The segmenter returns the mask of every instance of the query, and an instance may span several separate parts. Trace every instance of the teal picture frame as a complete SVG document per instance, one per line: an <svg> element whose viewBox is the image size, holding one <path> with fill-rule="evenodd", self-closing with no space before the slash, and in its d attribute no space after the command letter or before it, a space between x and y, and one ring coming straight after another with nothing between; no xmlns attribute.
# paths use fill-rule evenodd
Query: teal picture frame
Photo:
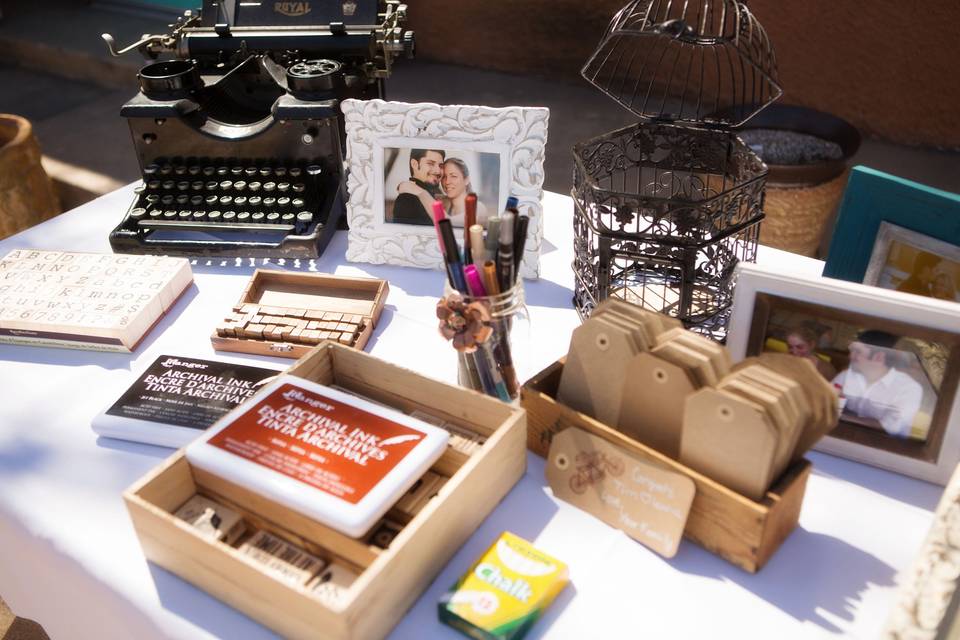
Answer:
<svg viewBox="0 0 960 640"><path fill-rule="evenodd" d="M873 251L881 223L889 223L953 245L960 245L960 195L940 190L863 166L856 166L852 170L837 217L837 222L822 276L854 282L863 282Z"/></svg>

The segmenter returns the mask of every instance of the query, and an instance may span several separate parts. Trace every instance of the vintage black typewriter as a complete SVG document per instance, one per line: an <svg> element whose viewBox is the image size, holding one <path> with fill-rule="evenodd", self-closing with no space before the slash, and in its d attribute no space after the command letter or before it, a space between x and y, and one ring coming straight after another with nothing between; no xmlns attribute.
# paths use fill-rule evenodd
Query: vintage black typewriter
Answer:
<svg viewBox="0 0 960 640"><path fill-rule="evenodd" d="M137 49L150 61L139 73L140 92L120 110L129 124L144 181L122 222L110 233L110 244L117 252L260 257L317 257L329 242L344 212L342 98L384 98L384 83L398 54L413 55L413 33L404 29L406 6L394 0L278 1L204 0L199 14L188 11L163 35L151 35L119 52L109 34L102 36L115 56Z"/></svg>

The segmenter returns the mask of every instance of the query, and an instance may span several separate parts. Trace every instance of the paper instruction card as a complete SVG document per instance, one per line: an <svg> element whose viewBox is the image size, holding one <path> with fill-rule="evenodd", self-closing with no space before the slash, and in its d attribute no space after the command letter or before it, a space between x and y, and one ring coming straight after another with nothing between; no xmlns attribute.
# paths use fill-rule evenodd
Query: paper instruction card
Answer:
<svg viewBox="0 0 960 640"><path fill-rule="evenodd" d="M695 493L695 484L690 478L654 465L601 438L571 426L554 436L547 458L546 475L554 495L590 513L665 557L669 558L676 555Z"/></svg>

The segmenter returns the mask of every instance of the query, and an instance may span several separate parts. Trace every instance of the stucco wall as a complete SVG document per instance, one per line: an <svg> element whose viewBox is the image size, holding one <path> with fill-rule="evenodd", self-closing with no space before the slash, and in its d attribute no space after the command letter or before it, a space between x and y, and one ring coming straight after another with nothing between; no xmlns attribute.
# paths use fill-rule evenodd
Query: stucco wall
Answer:
<svg viewBox="0 0 960 640"><path fill-rule="evenodd" d="M750 0L749 6L767 30L776 50L785 102L812 107L842 116L867 134L899 142L960 149L960 0ZM437 0L410 1L410 20L417 33L419 55L425 59L519 73L530 73L580 82L579 70L600 39L607 22L626 0L462 0L451 5Z"/></svg>

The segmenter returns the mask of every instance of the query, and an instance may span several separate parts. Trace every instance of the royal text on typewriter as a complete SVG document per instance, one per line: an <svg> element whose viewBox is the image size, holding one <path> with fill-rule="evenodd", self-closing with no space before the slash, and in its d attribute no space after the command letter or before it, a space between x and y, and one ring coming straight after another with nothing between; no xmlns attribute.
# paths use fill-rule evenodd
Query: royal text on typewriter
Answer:
<svg viewBox="0 0 960 640"><path fill-rule="evenodd" d="M119 252L262 257L317 257L331 238L344 211L343 124L338 102L346 98L384 98L384 83L398 54L413 55L414 34L404 28L406 7L393 0L302 1L298 2L204 0L199 14L188 11L164 35L150 35L118 52L110 35L103 36L114 56L136 49L150 62L139 73L140 92L120 110L128 121L144 181L123 219L110 235L111 246Z"/></svg>

